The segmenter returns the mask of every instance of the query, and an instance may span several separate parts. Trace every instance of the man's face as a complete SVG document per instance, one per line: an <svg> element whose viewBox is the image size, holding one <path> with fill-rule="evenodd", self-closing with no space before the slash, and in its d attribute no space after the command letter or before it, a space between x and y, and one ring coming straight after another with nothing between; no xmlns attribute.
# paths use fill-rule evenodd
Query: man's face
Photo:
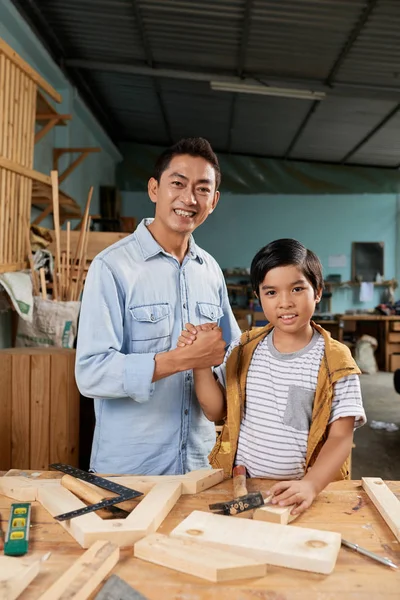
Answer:
<svg viewBox="0 0 400 600"><path fill-rule="evenodd" d="M187 155L178 155L173 157L168 168L163 172L159 183L153 178L149 179L148 190L150 198L156 205L155 220L167 230L183 234L190 233L206 220L209 214L214 210L219 198L219 192L214 190L216 185L214 168L204 158Z"/></svg>

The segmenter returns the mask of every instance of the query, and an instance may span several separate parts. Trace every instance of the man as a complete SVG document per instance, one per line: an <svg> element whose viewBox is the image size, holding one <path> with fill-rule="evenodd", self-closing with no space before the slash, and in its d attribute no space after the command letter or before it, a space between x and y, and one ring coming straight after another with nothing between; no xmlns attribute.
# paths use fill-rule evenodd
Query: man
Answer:
<svg viewBox="0 0 400 600"><path fill-rule="evenodd" d="M195 395L192 369L217 365L223 361L225 345L241 334L230 308L223 275L215 260L195 244L191 234L214 211L219 199L220 171L218 161L208 142L201 138L182 140L164 152L156 162L154 176L148 182L149 197L155 205L155 218L142 221L134 233L100 253L91 264L85 285L80 318L76 365L76 378L81 393L95 399L96 424L91 457L91 470L105 473L180 474L209 466L207 457L215 442L215 427L204 415ZM178 337L185 324L190 322L201 325L216 323L220 326L200 336L197 343L183 348L176 347Z"/></svg>

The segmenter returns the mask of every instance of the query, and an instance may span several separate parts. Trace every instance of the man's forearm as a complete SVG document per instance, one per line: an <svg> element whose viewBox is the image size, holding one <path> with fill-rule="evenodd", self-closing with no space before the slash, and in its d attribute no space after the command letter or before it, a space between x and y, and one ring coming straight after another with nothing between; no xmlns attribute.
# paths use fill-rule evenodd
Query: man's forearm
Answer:
<svg viewBox="0 0 400 600"><path fill-rule="evenodd" d="M194 370L194 378L196 395L206 417L213 422L222 420L225 416L226 412L226 405L224 392L219 384L215 379L211 368L206 369L198 369Z"/></svg>
<svg viewBox="0 0 400 600"><path fill-rule="evenodd" d="M343 437L336 437L328 438L321 450L314 464L306 474L303 479L313 482L316 488L318 494L331 482L332 482L351 451L353 436L345 436Z"/></svg>
<svg viewBox="0 0 400 600"><path fill-rule="evenodd" d="M182 350L176 349L166 352L156 354L154 360L155 364L152 382L154 382L169 376L192 368L192 365Z"/></svg>

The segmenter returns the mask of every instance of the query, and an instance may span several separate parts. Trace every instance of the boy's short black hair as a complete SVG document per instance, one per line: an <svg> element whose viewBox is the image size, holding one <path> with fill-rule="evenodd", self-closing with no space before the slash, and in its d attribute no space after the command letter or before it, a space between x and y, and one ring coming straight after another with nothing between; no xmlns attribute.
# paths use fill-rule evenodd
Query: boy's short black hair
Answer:
<svg viewBox="0 0 400 600"><path fill-rule="evenodd" d="M159 184L163 172L168 168L173 157L180 155L188 155L203 158L214 167L216 184L215 191L218 190L221 180L221 173L218 159L210 144L206 139L199 137L195 138L184 138L165 150L158 158L155 164L153 176Z"/></svg>
<svg viewBox="0 0 400 600"><path fill-rule="evenodd" d="M258 251L251 263L251 283L254 291L258 296L259 292L259 288L268 272L277 267L293 265L298 267L313 287L315 294L324 287L324 283L321 262L314 252L309 250L297 240L287 238L273 241Z"/></svg>

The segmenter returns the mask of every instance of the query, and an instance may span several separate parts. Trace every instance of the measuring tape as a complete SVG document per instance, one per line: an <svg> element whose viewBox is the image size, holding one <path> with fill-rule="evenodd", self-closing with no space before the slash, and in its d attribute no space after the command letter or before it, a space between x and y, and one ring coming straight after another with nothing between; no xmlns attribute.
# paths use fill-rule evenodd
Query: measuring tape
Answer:
<svg viewBox="0 0 400 600"><path fill-rule="evenodd" d="M102 500L102 501L85 507L55 516L54 517L57 521L62 521L77 517L104 508L112 506L121 502L135 498L139 496L144 495L141 492L131 489L116 483L66 464L58 463L50 464L50 468L58 470L89 483L105 489L118 495L112 498Z"/></svg>
<svg viewBox="0 0 400 600"><path fill-rule="evenodd" d="M11 510L4 545L4 554L10 556L20 556L28 553L29 532L31 513L31 503L13 503L11 506Z"/></svg>

